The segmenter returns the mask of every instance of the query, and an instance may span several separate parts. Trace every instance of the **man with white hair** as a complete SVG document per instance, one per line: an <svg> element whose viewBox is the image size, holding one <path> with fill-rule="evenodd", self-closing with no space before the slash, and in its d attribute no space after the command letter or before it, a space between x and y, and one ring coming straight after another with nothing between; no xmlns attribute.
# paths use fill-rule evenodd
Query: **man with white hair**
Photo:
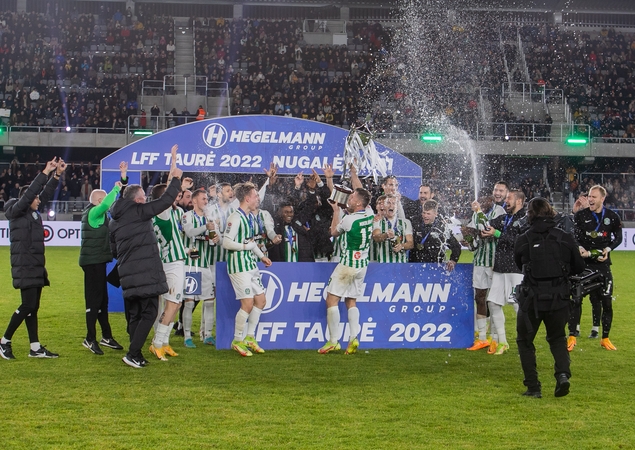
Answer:
<svg viewBox="0 0 635 450"><path fill-rule="evenodd" d="M89 204L82 214L81 233L81 242L79 264L84 272L84 280L87 334L82 345L96 355L103 355L100 345L119 350L124 349L113 337L108 318L108 297L106 275L106 265L113 260L110 244L107 213L123 186L127 184L127 162L121 162L119 167L121 174L121 181L116 184L109 193L100 189L92 190L89 200ZM102 331L102 340L98 343L96 339L96 324L98 320Z"/></svg>

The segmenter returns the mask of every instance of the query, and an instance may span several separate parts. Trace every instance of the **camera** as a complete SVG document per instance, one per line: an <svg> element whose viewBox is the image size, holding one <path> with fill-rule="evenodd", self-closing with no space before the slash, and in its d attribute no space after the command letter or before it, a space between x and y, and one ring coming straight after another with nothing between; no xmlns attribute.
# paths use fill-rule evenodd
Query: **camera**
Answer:
<svg viewBox="0 0 635 450"><path fill-rule="evenodd" d="M603 274L596 270L586 268L582 273L568 277L571 284L571 296L574 302L579 303L584 296L597 289L604 287L605 281Z"/></svg>

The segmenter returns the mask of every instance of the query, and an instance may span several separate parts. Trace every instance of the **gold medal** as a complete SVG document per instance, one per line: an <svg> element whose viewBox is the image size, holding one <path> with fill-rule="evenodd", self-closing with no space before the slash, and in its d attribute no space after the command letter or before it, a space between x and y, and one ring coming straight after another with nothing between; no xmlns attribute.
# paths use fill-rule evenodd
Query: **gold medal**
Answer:
<svg viewBox="0 0 635 450"><path fill-rule="evenodd" d="M423 245L421 244L417 244L417 250L421 250L423 249Z"/></svg>
<svg viewBox="0 0 635 450"><path fill-rule="evenodd" d="M590 234L591 238L597 238L598 236L598 232L596 231L592 231Z"/></svg>

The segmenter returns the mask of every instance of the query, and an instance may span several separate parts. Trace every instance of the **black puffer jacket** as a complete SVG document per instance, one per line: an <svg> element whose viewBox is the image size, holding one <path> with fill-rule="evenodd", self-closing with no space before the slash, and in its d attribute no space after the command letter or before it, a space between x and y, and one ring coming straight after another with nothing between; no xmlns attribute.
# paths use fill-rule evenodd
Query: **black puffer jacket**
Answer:
<svg viewBox="0 0 635 450"><path fill-rule="evenodd" d="M111 219L109 226L115 246L115 256L118 260L118 271L124 298L128 300L158 296L168 291L168 287L160 258L158 245L152 223L152 217L169 208L180 191L181 184L179 179L174 178L163 195L157 200L142 204L129 199L121 198L114 203L111 209Z"/></svg>
<svg viewBox="0 0 635 450"><path fill-rule="evenodd" d="M23 289L46 286L50 285L45 265L44 230L41 217L38 211L33 211L30 206L38 194L42 205L52 198L59 181L52 176L49 181L47 175L39 173L20 199L10 199L5 206L5 216L9 220L10 236L10 246L13 286L17 289Z"/></svg>

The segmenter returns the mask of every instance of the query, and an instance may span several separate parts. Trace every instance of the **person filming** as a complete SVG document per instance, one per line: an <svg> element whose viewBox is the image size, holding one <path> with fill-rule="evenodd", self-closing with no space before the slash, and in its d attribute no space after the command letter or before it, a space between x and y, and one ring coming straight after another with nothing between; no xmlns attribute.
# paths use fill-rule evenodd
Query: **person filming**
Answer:
<svg viewBox="0 0 635 450"><path fill-rule="evenodd" d="M523 281L517 289L517 298L519 305L517 320L517 344L524 376L524 384L528 389L523 395L538 398L542 397L536 364L536 350L533 342L540 324L544 322L546 330L546 338L555 362L554 368L556 381L554 397L561 397L569 394L570 361L566 338L565 329L569 315L570 292L569 275L581 273L586 267L572 235L556 228L555 212L547 200L540 198L535 198L529 202L527 216L530 228L517 238L514 249L515 264L523 271Z"/></svg>

